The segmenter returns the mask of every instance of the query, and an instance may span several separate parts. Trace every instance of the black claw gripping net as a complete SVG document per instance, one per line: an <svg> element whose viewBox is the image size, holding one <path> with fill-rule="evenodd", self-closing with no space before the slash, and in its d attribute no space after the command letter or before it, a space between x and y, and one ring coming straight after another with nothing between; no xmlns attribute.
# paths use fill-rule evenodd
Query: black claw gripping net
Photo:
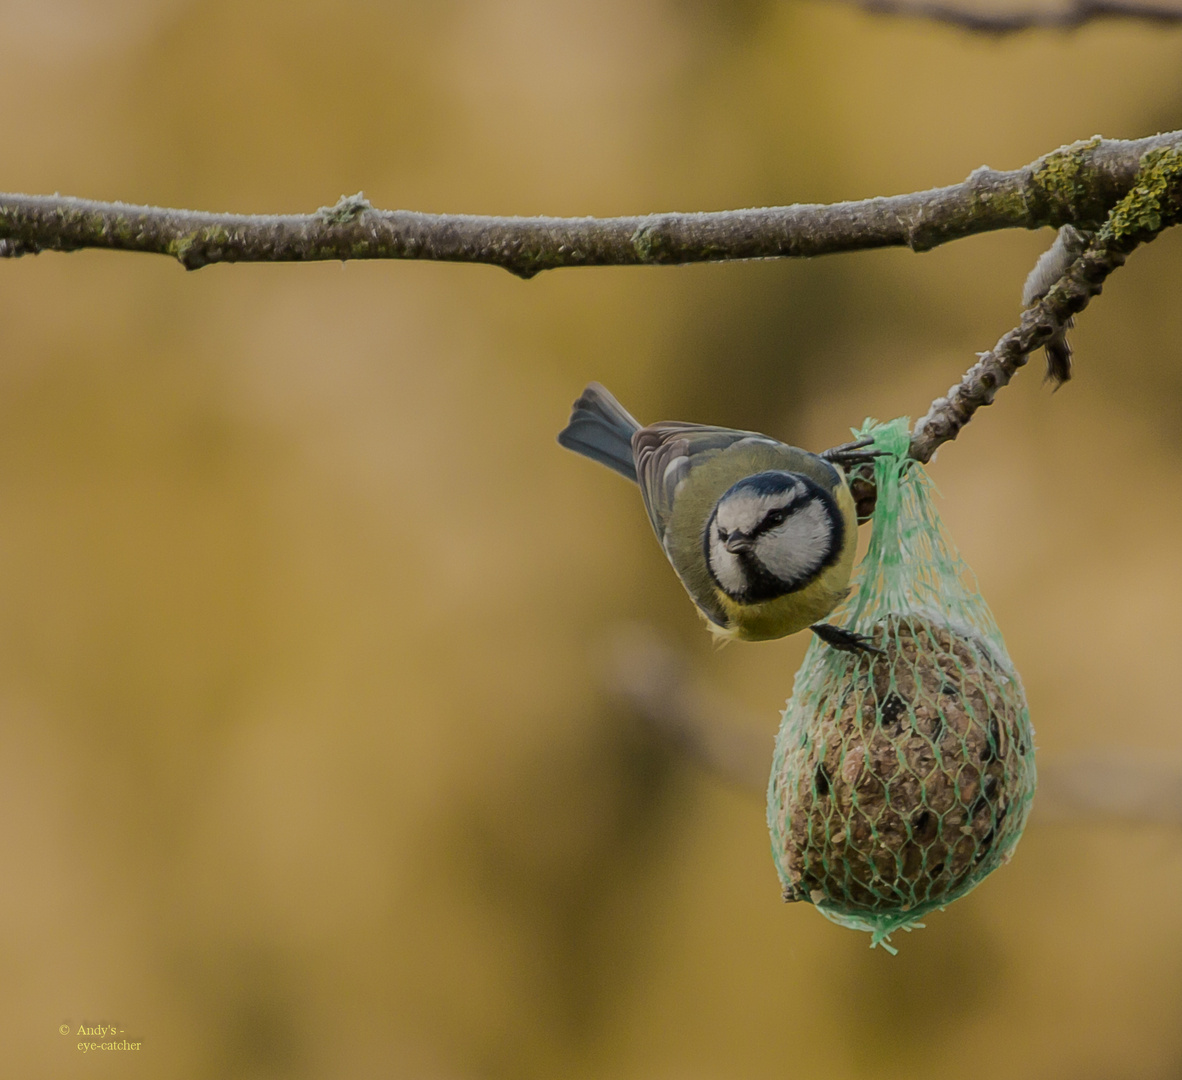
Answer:
<svg viewBox="0 0 1182 1080"><path fill-rule="evenodd" d="M1011 856L1025 825L1036 782L1033 735L1023 689L991 613L934 508L931 485L922 466L908 458L908 421L903 419L880 425L868 420L859 437L874 437L877 496L870 547L857 572L856 590L831 620L870 639L882 654L842 652L814 639L800 668L778 734L768 796L768 818L774 857L786 900L809 902L835 923L872 932L872 943L893 951L888 938L897 929L911 929L923 915L966 894Z"/></svg>

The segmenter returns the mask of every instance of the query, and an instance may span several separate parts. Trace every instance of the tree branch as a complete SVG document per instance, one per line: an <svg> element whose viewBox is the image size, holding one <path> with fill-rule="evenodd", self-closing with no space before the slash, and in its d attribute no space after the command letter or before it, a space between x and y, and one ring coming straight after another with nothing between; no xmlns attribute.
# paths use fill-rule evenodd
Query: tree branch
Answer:
<svg viewBox="0 0 1182 1080"><path fill-rule="evenodd" d="M619 218L503 218L377 210L359 193L309 215L223 215L48 196L0 195L0 257L93 247L170 254L190 270L217 262L341 260L379 258L472 262L501 266L522 277L562 266L663 264L814 255L905 244L918 252L955 239L1000 228L1075 225L1096 233L1090 244L1039 302L1026 310L1019 325L1001 338L914 427L911 456L924 463L1012 378L1031 352L1059 336L1133 250L1182 216L1182 130L1138 140L1093 139L1063 147L1020 169L1002 173L982 166L961 184L906 195L833 204ZM869 511L873 492L863 490L859 510Z"/></svg>
<svg viewBox="0 0 1182 1080"><path fill-rule="evenodd" d="M491 264L528 279L542 270L572 266L655 265L762 258L799 257L894 246L923 251L955 239L1003 228L1098 224L1133 185L1141 159L1149 151L1182 147L1182 130L1133 141L1094 139L1057 150L1009 173L981 167L960 184L909 194L826 205L812 204L706 213L669 213L617 218L528 218L439 215L374 209L359 193L309 215L232 215L91 201L57 196L0 195L0 256L100 248L171 255L189 270L220 262L264 262L369 259L414 259Z"/></svg>
<svg viewBox="0 0 1182 1080"><path fill-rule="evenodd" d="M609 695L628 704L646 726L690 760L697 761L719 777L742 789L762 791L766 786L772 748L772 732L752 718L743 719L732 703L694 681L686 658L665 644L652 628L642 624L622 624L610 638L603 685Z"/></svg>
<svg viewBox="0 0 1182 1080"><path fill-rule="evenodd" d="M923 463L930 460L940 445L956 437L978 408L992 403L998 389L1006 385L1033 352L1064 332L1071 319L1099 294L1107 277L1124 263L1130 253L1182 218L1182 148L1156 149L1145 155L1137 182L1112 211L1091 242L1043 298L1024 312L1019 326L1006 333L991 350L983 354L946 396L936 399L926 415L914 426L910 456Z"/></svg>
<svg viewBox="0 0 1182 1080"><path fill-rule="evenodd" d="M1008 12L968 9L922 0L861 0L860 7L871 13L893 16L914 17L950 24L974 32L1002 35L1035 28L1072 29L1102 18L1125 18L1161 24L1174 24L1182 22L1182 9L1170 6L1135 2L1123 3L1118 0L1077 0L1057 9L1033 9Z"/></svg>

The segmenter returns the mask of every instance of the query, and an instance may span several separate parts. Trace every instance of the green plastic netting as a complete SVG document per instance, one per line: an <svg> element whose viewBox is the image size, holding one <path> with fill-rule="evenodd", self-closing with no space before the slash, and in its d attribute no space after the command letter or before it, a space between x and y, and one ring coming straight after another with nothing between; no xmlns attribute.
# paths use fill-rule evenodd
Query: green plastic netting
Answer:
<svg viewBox="0 0 1182 1080"><path fill-rule="evenodd" d="M857 436L874 438L877 494L869 549L858 569L852 594L830 619L869 637L885 654L841 652L814 639L801 666L778 733L768 796L768 818L774 857L786 900L810 902L831 921L873 933L871 944L893 951L888 936L897 929L913 929L923 915L966 894L1009 858L1023 831L1036 784L1033 735L1023 689L992 615L935 510L931 483L921 465L908 458L908 419L881 424L868 420Z"/></svg>

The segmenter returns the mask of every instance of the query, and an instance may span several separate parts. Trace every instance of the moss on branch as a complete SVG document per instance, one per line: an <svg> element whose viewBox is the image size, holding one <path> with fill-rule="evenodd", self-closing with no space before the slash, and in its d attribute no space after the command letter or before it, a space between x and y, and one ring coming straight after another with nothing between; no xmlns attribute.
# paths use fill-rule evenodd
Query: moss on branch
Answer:
<svg viewBox="0 0 1182 1080"><path fill-rule="evenodd" d="M914 426L910 456L926 463L942 444L955 438L979 407L992 404L998 389L1007 384L1032 353L1057 335L1101 290L1107 277L1124 263L1133 249L1154 239L1163 230L1182 221L1182 146L1152 147L1140 157L1132 186L1111 208L1103 224L1090 243L1040 301L1024 311L1020 325L1006 333L990 351L982 354L948 395L933 402L929 412ZM1055 178L1050 185L1065 199L1075 198L1079 190L1078 165L1089 144L1077 144L1063 152L1050 168Z"/></svg>
<svg viewBox="0 0 1182 1080"><path fill-rule="evenodd" d="M979 168L962 183L915 193L825 205L807 204L706 213L668 213L616 218L518 218L428 214L374 208L360 193L306 215L226 215L47 196L0 195L0 256L99 248L167 254L190 270L220 262L266 262L368 259L419 259L497 265L523 278L557 267L670 264L762 258L790 258L894 246L924 251L949 241L997 229L1098 224L1131 189L1144 155L1182 152L1182 131L1132 141L1093 139L1057 150L1015 171ZM1152 223L1151 200L1142 208Z"/></svg>

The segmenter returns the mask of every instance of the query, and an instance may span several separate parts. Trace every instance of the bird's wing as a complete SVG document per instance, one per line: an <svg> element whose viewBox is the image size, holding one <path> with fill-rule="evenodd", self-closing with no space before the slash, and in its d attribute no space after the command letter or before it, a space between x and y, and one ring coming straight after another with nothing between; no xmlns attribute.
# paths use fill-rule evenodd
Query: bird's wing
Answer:
<svg viewBox="0 0 1182 1080"><path fill-rule="evenodd" d="M777 447L781 445L777 441L758 433L678 422L663 422L640 429L633 436L632 445L638 481L650 519L659 539L664 543L665 531L678 490L694 469L732 446L748 440Z"/></svg>

